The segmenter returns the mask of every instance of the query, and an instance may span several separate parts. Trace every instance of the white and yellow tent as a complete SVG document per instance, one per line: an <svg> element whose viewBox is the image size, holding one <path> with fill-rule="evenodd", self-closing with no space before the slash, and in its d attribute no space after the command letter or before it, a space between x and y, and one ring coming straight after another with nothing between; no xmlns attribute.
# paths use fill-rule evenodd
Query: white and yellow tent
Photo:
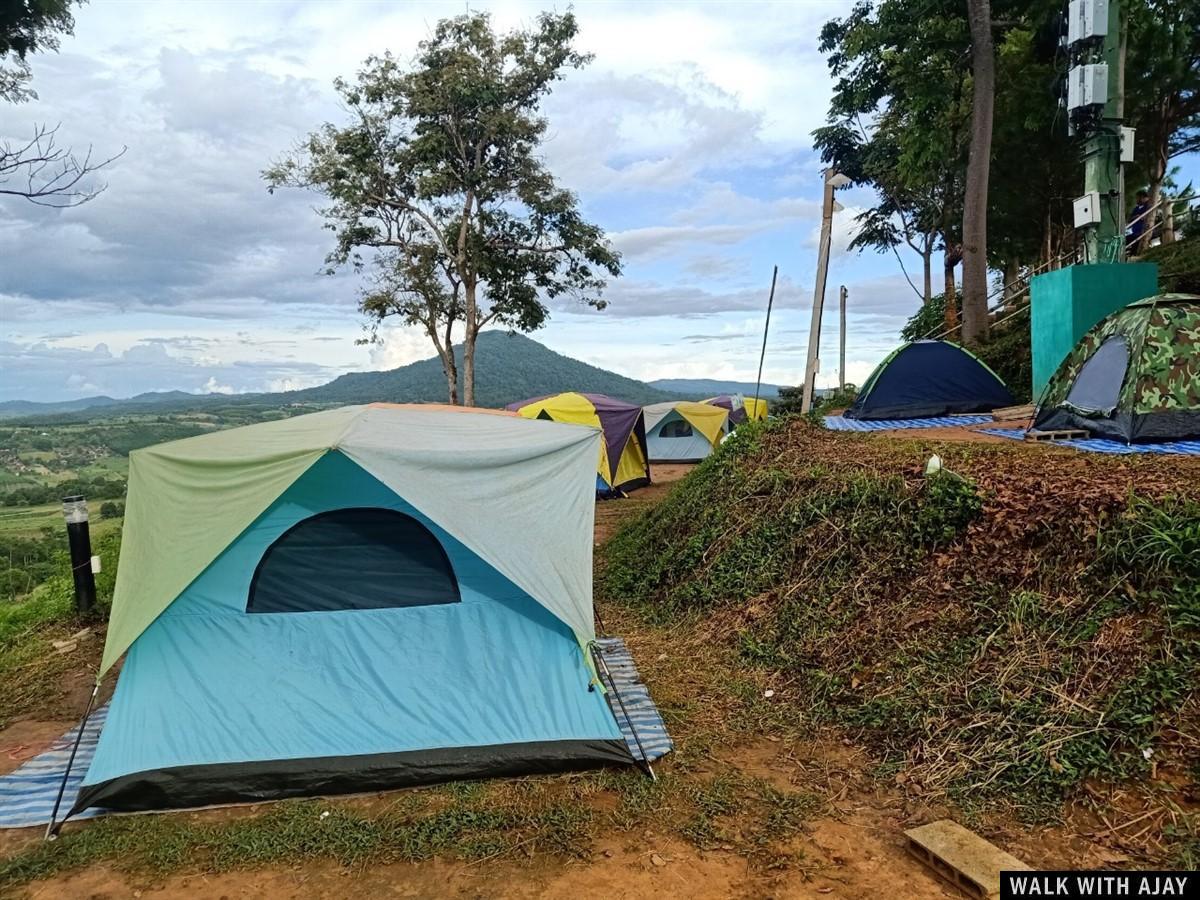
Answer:
<svg viewBox="0 0 1200 900"><path fill-rule="evenodd" d="M651 462L694 462L704 459L718 446L729 429L729 409L705 403L682 401L669 401L644 407L648 451Z"/></svg>

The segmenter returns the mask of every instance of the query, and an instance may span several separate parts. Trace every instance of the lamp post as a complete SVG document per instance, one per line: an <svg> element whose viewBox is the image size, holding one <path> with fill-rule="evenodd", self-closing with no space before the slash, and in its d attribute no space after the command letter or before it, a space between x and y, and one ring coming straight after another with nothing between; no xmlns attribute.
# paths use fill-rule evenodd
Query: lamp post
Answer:
<svg viewBox="0 0 1200 900"><path fill-rule="evenodd" d="M824 187L821 229L818 250L818 264L816 276L805 376L802 393L801 411L806 414L811 410L815 385L815 377L819 367L818 355L824 297L830 248L832 215L842 207L834 201L834 191L851 183L850 178L829 168L824 171Z"/></svg>
<svg viewBox="0 0 1200 900"><path fill-rule="evenodd" d="M96 594L88 520L88 510L85 498L81 494L64 497L62 502L63 512L67 527L75 594L75 603L77 612L82 615L90 614L95 606Z"/></svg>

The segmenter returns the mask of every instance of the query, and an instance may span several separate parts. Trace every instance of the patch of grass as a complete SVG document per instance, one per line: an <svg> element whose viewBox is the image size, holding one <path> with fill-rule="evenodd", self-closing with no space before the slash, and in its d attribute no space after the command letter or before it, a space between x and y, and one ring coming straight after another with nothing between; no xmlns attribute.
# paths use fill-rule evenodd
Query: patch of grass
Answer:
<svg viewBox="0 0 1200 900"><path fill-rule="evenodd" d="M93 618L84 621L75 613L73 580L69 571L56 575L37 588L26 599L0 604L0 727L6 726L13 718L36 711L47 712L59 694L63 676L80 663L77 654L58 654L50 642L63 639L84 626L106 619L114 585L120 542L120 531L113 531L93 543L93 550L102 559L102 571L96 578L98 607Z"/></svg>
<svg viewBox="0 0 1200 900"><path fill-rule="evenodd" d="M936 448L949 470L928 479L920 474L929 444L825 433L795 420L760 429L754 446L699 467L657 509L630 523L605 546L601 593L644 620L704 631L744 667L723 688L734 704L728 724L761 734L830 725L856 736L894 776L903 772L908 792L953 798L976 809L1015 804L1026 818L1047 818L1086 778L1141 778L1149 769L1143 750L1159 748L1156 762L1193 767L1200 748L1175 739L1164 763L1163 735L1195 733L1175 721L1196 700L1200 677L1200 480L1135 463L1045 455L1034 466L1023 448L947 444ZM772 699L763 698L764 682L777 689Z"/></svg>
<svg viewBox="0 0 1200 900"><path fill-rule="evenodd" d="M467 860L511 854L517 849L568 856L583 853L591 842L593 814L589 808L565 797L554 797L536 781L525 790L506 795L501 787L488 786L472 795L436 790L409 793L401 801L377 813L332 801L305 801L278 803L258 813L219 822L181 815L115 817L66 830L55 843L39 843L0 863L0 890L105 861L126 872L161 877L186 866L214 872L325 859L347 866L425 860L441 854Z"/></svg>

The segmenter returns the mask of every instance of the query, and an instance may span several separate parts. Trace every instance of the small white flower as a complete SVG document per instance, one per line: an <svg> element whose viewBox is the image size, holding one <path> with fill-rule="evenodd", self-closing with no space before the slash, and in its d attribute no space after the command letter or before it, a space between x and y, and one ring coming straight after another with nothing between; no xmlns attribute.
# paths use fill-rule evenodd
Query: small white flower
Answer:
<svg viewBox="0 0 1200 900"><path fill-rule="evenodd" d="M330 816L330 812L328 811L324 811L320 814L319 819L323 820Z"/></svg>
<svg viewBox="0 0 1200 900"><path fill-rule="evenodd" d="M775 691L770 689L769 689L764 692L764 698L770 699L775 695Z"/></svg>
<svg viewBox="0 0 1200 900"><path fill-rule="evenodd" d="M1149 761L1154 753L1153 748L1146 748L1142 750L1142 754L1145 760Z"/></svg>

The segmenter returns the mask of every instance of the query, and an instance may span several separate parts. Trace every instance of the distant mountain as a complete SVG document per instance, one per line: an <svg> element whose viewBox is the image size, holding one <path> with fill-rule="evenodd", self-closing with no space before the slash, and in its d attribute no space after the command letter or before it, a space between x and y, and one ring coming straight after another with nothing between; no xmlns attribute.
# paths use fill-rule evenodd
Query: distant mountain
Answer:
<svg viewBox="0 0 1200 900"><path fill-rule="evenodd" d="M682 395L695 399L703 399L722 394L740 394L753 396L755 392L755 382L724 381L711 379L659 379L648 383L652 388ZM779 385L763 383L760 388L759 397L772 399L778 396Z"/></svg>
<svg viewBox="0 0 1200 900"><path fill-rule="evenodd" d="M54 403L11 401L0 404L0 418L43 418L51 415L57 422L85 419L94 412L115 415L155 412L177 412L249 405L272 409L293 404L329 406L377 402L447 402L446 380L438 357L430 357L390 371L347 373L322 386L287 392L248 394L191 394L180 391L152 392L122 400L100 397ZM630 403L645 404L678 398L675 394L556 353L524 335L489 330L480 334L476 348L476 405L496 408L522 399L571 390L606 394ZM461 371L462 345L455 348Z"/></svg>
<svg viewBox="0 0 1200 900"><path fill-rule="evenodd" d="M601 393L635 404L645 404L673 398L670 393L647 384L564 356L525 336L496 331L480 333L476 347L476 406L498 407L524 399L568 390ZM439 358L433 357L389 371L346 374L325 385L276 395L286 402L308 402L345 404L378 401L409 402L445 402L447 398L446 381ZM461 373L462 349L460 344L455 350Z"/></svg>
<svg viewBox="0 0 1200 900"><path fill-rule="evenodd" d="M0 401L0 418L11 418L45 413L72 412L122 402L106 396L96 396L72 400L53 402L41 402L21 400Z"/></svg>
<svg viewBox="0 0 1200 900"><path fill-rule="evenodd" d="M99 408L116 407L127 409L134 406L157 405L182 402L187 403L220 395L198 395L178 390L143 393L130 398L117 399L103 395L64 401L46 402L20 400L0 401L0 419L4 419L51 414L80 412Z"/></svg>

